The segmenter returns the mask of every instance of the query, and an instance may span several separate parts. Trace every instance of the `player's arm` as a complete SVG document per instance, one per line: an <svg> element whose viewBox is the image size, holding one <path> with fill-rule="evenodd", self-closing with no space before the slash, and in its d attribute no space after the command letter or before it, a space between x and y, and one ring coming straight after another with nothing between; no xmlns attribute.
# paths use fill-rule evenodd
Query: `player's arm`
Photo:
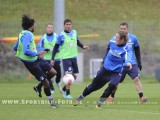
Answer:
<svg viewBox="0 0 160 120"><path fill-rule="evenodd" d="M18 45L18 40L17 40L13 47L13 50L16 51L17 51Z"/></svg>
<svg viewBox="0 0 160 120"><path fill-rule="evenodd" d="M138 67L140 70L141 72L142 67L141 60L140 47L138 46L134 48L137 61L138 65Z"/></svg>
<svg viewBox="0 0 160 120"><path fill-rule="evenodd" d="M59 50L60 45L63 45L64 43L64 39L62 35L58 35L57 38L56 43L53 49L52 56L51 65L54 66L54 58L56 54ZM63 40L62 41L62 39L63 39Z"/></svg>
<svg viewBox="0 0 160 120"><path fill-rule="evenodd" d="M78 37L78 34L77 36L77 43L78 47L82 48L83 49L88 50L89 48L89 46L83 45L80 41Z"/></svg>
<svg viewBox="0 0 160 120"><path fill-rule="evenodd" d="M61 46L64 42L65 41L61 39L64 39L62 35L62 34L58 35L57 38L56 43L53 49L52 55L52 59L51 63L53 63L54 59L54 58L56 54L59 50L60 44Z"/></svg>
<svg viewBox="0 0 160 120"><path fill-rule="evenodd" d="M32 57L33 57L40 55L36 52L30 50L30 44L32 41L32 36L30 34L26 34L22 37L21 41L22 40L23 47L23 51L25 55ZM36 48L35 47L35 49L36 49Z"/></svg>
<svg viewBox="0 0 160 120"><path fill-rule="evenodd" d="M77 39L77 43L78 47L79 47L83 49L83 44L78 40L80 39Z"/></svg>
<svg viewBox="0 0 160 120"><path fill-rule="evenodd" d="M106 57L110 49L110 46L108 44L105 54Z"/></svg>
<svg viewBox="0 0 160 120"><path fill-rule="evenodd" d="M38 48L37 46L38 50L39 51L47 51L44 47L44 36L42 36L39 41L38 44Z"/></svg>
<svg viewBox="0 0 160 120"><path fill-rule="evenodd" d="M55 44L54 49L53 47L52 59L53 61L56 54L58 51L60 45L59 44Z"/></svg>
<svg viewBox="0 0 160 120"><path fill-rule="evenodd" d="M109 42L106 49L105 54L103 58L102 65L103 65L105 59L110 49L110 40Z"/></svg>
<svg viewBox="0 0 160 120"><path fill-rule="evenodd" d="M135 36L135 41L134 46L135 44L134 49L136 58L138 66L138 67L140 70L141 72L142 68L141 59L140 48L137 38Z"/></svg>
<svg viewBox="0 0 160 120"><path fill-rule="evenodd" d="M128 69L132 69L131 59L132 55L132 51L128 46L126 49L125 60L127 64L127 66L130 68Z"/></svg>
<svg viewBox="0 0 160 120"><path fill-rule="evenodd" d="M105 54L103 58L103 63L104 61L104 60L108 53L110 49L110 41L115 40L115 36L113 36L109 42L107 46L107 48Z"/></svg>
<svg viewBox="0 0 160 120"><path fill-rule="evenodd" d="M39 41L38 44L38 53L40 58L43 58L43 55L51 49L44 48L44 36L42 36Z"/></svg>
<svg viewBox="0 0 160 120"><path fill-rule="evenodd" d="M110 46L108 45L104 56L103 59L102 64L103 64L106 57L110 49Z"/></svg>
<svg viewBox="0 0 160 120"><path fill-rule="evenodd" d="M52 59L50 63L53 67L55 62L54 60L55 56L58 51L60 45L56 43L53 49L52 55Z"/></svg>

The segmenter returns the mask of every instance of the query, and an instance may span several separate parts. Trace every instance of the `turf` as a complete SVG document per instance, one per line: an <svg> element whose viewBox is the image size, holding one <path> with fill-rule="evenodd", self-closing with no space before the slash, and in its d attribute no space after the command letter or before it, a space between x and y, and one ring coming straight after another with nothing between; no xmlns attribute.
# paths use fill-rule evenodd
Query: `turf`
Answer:
<svg viewBox="0 0 160 120"><path fill-rule="evenodd" d="M74 101L68 100L63 99L62 95L58 91L53 95L56 102L60 104L62 108L54 109L50 108L46 101L47 100L44 94L42 98L38 98L38 97L32 88L36 83L36 81L28 80L21 81L11 81L9 82L1 81L0 88L0 120L19 120L23 119L28 120L36 120L34 119L43 120L45 119L50 120L54 119L59 120L67 119L65 120L89 120L87 119L98 120L104 119L113 120L134 120L132 119L141 120L156 120L160 118L160 106L159 83L153 81L155 80L148 80L152 82L143 82L144 95L148 97L148 103L144 104L139 104L139 99L133 83L129 80L119 85L119 89L116 95L116 98L113 104L106 104L102 105L102 109L96 109L95 106L96 102L103 91L105 87L98 91L93 93L84 99L81 104L77 106L73 106ZM72 94L75 98L80 94L85 87L85 86L91 82L89 81L82 84L74 85L72 87ZM7 103L3 102L6 100L15 100L12 104ZM39 104L33 103L35 101L40 101ZM19 101L19 103L14 102ZM43 100L45 102L43 105Z"/></svg>

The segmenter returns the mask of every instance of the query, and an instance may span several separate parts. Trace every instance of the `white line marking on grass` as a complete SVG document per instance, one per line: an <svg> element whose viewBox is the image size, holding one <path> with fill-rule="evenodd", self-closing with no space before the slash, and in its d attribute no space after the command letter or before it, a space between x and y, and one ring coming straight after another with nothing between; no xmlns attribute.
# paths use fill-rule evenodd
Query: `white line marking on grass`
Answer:
<svg viewBox="0 0 160 120"><path fill-rule="evenodd" d="M156 112L147 112L139 111L129 110L115 109L105 108L101 107L103 108L99 110L107 110L111 111L109 110L116 111L121 111L133 113L146 114L159 115L160 115L160 113ZM84 105L86 106L82 105L72 106L73 105L69 106L68 105L66 106L61 106L64 108L70 108L68 107L73 108L77 108L75 107L80 108L93 108L97 109L98 108L88 105Z"/></svg>
<svg viewBox="0 0 160 120"><path fill-rule="evenodd" d="M109 110L119 111L123 111L127 112L134 113L147 114L155 114L153 115L157 114L155 115L160 115L160 113L154 112L144 112L140 111L128 110L115 109L108 109ZM107 109L106 109L106 110L107 110Z"/></svg>

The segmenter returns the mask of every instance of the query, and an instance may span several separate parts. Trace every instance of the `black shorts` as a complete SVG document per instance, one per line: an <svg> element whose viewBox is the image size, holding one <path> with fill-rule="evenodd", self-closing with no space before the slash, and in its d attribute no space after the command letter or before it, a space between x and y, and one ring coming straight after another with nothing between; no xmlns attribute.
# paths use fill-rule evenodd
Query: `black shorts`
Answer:
<svg viewBox="0 0 160 120"><path fill-rule="evenodd" d="M64 73L71 72L77 74L75 73L79 73L77 62L77 58L70 58L68 59L64 59L62 60L64 71Z"/></svg>
<svg viewBox="0 0 160 120"><path fill-rule="evenodd" d="M35 62L28 62L22 61L27 69L29 70L32 75L34 75L37 80L41 81L45 79L46 79L47 76L46 75L47 72L51 70L52 66L46 61L42 59L38 58Z"/></svg>

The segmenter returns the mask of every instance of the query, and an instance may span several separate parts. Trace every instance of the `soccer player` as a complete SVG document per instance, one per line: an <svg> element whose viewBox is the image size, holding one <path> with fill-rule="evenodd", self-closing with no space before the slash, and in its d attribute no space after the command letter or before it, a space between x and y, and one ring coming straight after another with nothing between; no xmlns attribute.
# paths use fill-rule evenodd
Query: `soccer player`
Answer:
<svg viewBox="0 0 160 120"><path fill-rule="evenodd" d="M123 63L126 62L127 64L127 68L130 69L132 68L131 61L131 54L132 54L130 49L126 46L127 39L127 35L125 32L121 31L119 31L116 35L116 40L110 40L109 43L110 50L108 52L105 56L103 64L99 71L98 71L96 76L93 80L91 84L87 86L79 97L77 98L76 99L77 104L87 96L91 93L101 88L108 82L109 82L108 86L103 93L99 100L98 100L96 108L102 107L101 106L101 104L109 97L112 92L116 87L119 84L121 76L120 75L122 71L123 67Z"/></svg>
<svg viewBox="0 0 160 120"><path fill-rule="evenodd" d="M125 78L126 74L127 74L132 78L134 82L140 98L140 102L142 103L147 102L147 98L143 95L142 85L140 79L140 75L138 69L138 67L140 71L142 70L141 57L140 52L140 48L138 40L136 36L130 33L128 33L128 24L124 22L119 25L120 32L121 31L125 31L123 32L127 33L128 37L127 46L131 48L132 52L131 61L132 59L131 63L132 65L132 69L128 70L125 62L123 69L124 68L120 82L124 82L123 81ZM108 99L107 101L109 102L113 102L115 95L116 90L117 88L115 90ZM115 35L112 39L113 40L117 39L116 38Z"/></svg>
<svg viewBox="0 0 160 120"><path fill-rule="evenodd" d="M38 46L38 51L46 51L47 49L47 53L44 54L43 59L47 61L49 64L52 58L52 52L53 48L55 45L57 38L57 34L55 33L53 33L53 24L49 23L46 26L46 34L43 35L39 41ZM59 50L56 54L55 59L55 63L53 67L56 71L57 72L56 77L55 79L58 90L61 92L62 90L60 82L61 78L61 73L60 58L60 53ZM53 94L54 92L54 87L51 80L52 76L47 76L48 81L49 79L51 93ZM41 91L42 83L40 83L36 86L34 86L35 91L37 88L40 92ZM40 96L41 98L41 93Z"/></svg>
<svg viewBox="0 0 160 120"><path fill-rule="evenodd" d="M52 64L54 64L55 55L58 51L59 47L60 47L61 58L62 60L64 71L65 74L69 73L73 75L76 80L76 75L79 71L78 72L77 57L78 52L77 47L78 46L83 49L87 50L90 48L87 46L82 44L79 40L78 36L77 31L72 29L72 21L70 19L66 19L65 21L64 19L64 31L61 32L58 36L55 46L53 50L52 60ZM72 99L72 96L70 94L70 85L65 85L62 90L63 90L63 97L68 99Z"/></svg>
<svg viewBox="0 0 160 120"><path fill-rule="evenodd" d="M56 108L57 106L58 105L54 104L53 98L50 91L49 84L49 83L46 77L48 73L50 76L54 76L56 73L56 72L48 62L38 57L43 55L47 52L43 51L42 51L38 53L36 49L36 44L35 44L33 32L34 32L34 23L35 23L34 19L33 19L26 15L23 15L22 18L22 24L21 24L23 29L20 33L18 37L18 39L15 45L14 46L14 51L16 51L16 56L24 63L25 67L29 70L32 75L34 75L37 80L42 82L42 83L44 87L44 92L48 98L50 105L52 108Z"/></svg>

